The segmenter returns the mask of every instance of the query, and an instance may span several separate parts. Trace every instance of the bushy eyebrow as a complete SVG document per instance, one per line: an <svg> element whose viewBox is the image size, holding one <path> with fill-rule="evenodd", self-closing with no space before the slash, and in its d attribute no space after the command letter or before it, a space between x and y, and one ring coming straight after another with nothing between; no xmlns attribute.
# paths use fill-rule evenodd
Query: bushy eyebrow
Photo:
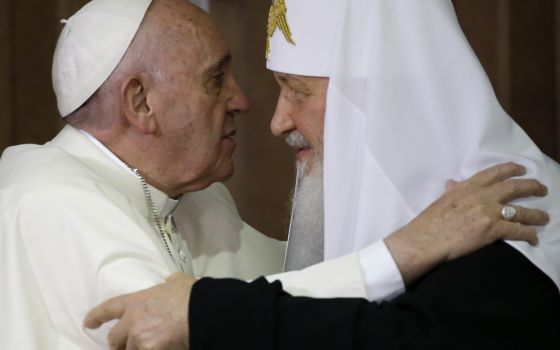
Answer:
<svg viewBox="0 0 560 350"><path fill-rule="evenodd" d="M284 75L278 75L277 77L278 81L283 83L287 85L291 90L297 90L295 91L302 90L307 91L309 90L307 86L304 82L292 75L286 74Z"/></svg>
<svg viewBox="0 0 560 350"><path fill-rule="evenodd" d="M209 75L217 71L218 71L222 70L225 66L231 63L232 59L231 53L227 53L222 57L218 60L210 64L208 68L205 71L206 75Z"/></svg>

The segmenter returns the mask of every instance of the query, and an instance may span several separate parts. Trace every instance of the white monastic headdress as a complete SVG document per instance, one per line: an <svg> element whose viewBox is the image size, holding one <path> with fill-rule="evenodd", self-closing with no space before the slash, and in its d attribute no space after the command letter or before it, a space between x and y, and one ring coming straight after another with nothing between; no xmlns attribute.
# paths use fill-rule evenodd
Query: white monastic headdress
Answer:
<svg viewBox="0 0 560 350"><path fill-rule="evenodd" d="M341 2L337 0L275 0L272 5L269 14L269 21L267 31L267 68L271 70L291 74L322 77L330 76L335 42L334 38L337 28L337 24Z"/></svg>
<svg viewBox="0 0 560 350"><path fill-rule="evenodd" d="M60 114L64 117L73 112L89 99L106 80L118 65L132 41L152 0L93 0L88 3L80 10L66 21L62 21L65 25L59 37L53 60L52 75L53 85Z"/></svg>
<svg viewBox="0 0 560 350"><path fill-rule="evenodd" d="M536 265L560 287L560 166L541 152L526 134L501 108L485 73L462 32L450 0L315 0L286 0L286 19L291 28L294 47L281 37L282 33L277 30L272 37L268 65L270 69L293 74L330 77L325 124L324 176L325 182L325 258L329 259L358 250L396 230L408 222L442 194L447 179L464 179L487 167L501 162L512 161L525 165L528 170L527 177L536 178L549 187L548 197L519 200L518 204L543 209L549 212L552 221L539 232L540 245L535 247L519 242L508 242ZM315 58L321 67L328 61L328 72L317 71L312 63ZM325 34L331 45L315 43L325 40Z"/></svg>

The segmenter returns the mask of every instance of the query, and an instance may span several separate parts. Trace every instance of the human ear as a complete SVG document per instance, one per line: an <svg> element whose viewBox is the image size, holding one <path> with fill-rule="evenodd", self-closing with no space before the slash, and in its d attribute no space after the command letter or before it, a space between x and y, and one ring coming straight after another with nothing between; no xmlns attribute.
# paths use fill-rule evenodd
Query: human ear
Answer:
<svg viewBox="0 0 560 350"><path fill-rule="evenodd" d="M123 87L123 95L124 101L123 105L125 117L130 125L143 133L152 134L157 131L157 122L152 104L150 98L150 85L147 77L135 76L126 81Z"/></svg>

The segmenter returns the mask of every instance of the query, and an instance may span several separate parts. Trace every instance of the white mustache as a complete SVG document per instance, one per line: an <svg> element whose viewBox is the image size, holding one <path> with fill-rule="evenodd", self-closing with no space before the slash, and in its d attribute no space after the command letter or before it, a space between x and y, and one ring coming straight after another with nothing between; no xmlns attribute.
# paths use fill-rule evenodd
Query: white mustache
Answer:
<svg viewBox="0 0 560 350"><path fill-rule="evenodd" d="M289 134L285 136L285 142L290 146L294 148L312 148L311 144L301 133L297 131L294 131Z"/></svg>

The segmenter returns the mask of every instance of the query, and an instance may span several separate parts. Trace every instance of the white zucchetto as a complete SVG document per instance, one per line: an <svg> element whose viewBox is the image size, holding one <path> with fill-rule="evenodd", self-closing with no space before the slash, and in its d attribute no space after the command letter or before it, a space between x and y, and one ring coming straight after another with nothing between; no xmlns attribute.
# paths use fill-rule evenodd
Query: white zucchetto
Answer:
<svg viewBox="0 0 560 350"><path fill-rule="evenodd" d="M52 72L53 87L56 95L58 108L62 117L69 115L87 101L107 79L118 65L131 43L152 0L92 0L66 21L62 21L65 25L60 35L54 54Z"/></svg>

